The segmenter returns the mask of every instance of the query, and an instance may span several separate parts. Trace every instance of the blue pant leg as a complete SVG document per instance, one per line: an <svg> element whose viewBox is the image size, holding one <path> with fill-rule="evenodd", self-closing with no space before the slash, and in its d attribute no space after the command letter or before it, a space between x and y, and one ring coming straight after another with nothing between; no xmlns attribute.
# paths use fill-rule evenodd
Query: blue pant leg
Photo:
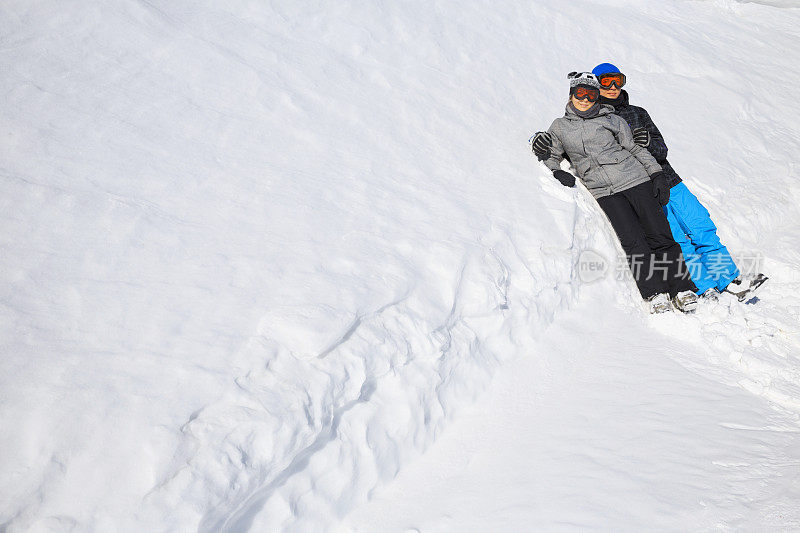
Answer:
<svg viewBox="0 0 800 533"><path fill-rule="evenodd" d="M739 275L739 271L726 247L722 244L716 233L717 229L707 210L682 182L671 188L669 202L693 246L695 251L704 267L705 273L716 287L721 291L734 279Z"/></svg>
<svg viewBox="0 0 800 533"><path fill-rule="evenodd" d="M716 283L708 273L701 259L689 237L686 229L682 224L678 212L674 209L672 192L674 191L674 186L671 190L670 202L663 208L672 232L674 240L678 243L682 251L684 260L691 278L697 288L697 293L701 294L707 290L716 286Z"/></svg>

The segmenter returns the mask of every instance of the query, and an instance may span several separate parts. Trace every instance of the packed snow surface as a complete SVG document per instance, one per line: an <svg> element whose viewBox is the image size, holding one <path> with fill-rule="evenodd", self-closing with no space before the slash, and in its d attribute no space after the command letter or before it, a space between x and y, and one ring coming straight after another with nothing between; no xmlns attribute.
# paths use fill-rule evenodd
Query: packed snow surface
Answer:
<svg viewBox="0 0 800 533"><path fill-rule="evenodd" d="M618 0L433 2L116 0L75 2L6 0L0 8L0 137L0 291L0 531L505 531L599 528L618 530L800 530L800 163L800 70L800 12L793 1ZM579 272L582 257L595 253L612 263L619 250L606 219L583 188L563 189L531 155L525 139L563 113L569 72L611 60L627 73L632 104L646 106L668 143L672 164L712 214L724 242L738 257L757 258L770 280L757 299L743 305L728 295L689 316L647 316L632 282L612 274L590 283Z"/></svg>

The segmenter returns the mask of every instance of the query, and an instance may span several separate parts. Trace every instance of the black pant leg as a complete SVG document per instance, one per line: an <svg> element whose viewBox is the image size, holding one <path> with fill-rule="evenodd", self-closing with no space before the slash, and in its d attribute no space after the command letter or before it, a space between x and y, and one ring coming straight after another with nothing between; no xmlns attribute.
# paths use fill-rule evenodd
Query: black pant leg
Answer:
<svg viewBox="0 0 800 533"><path fill-rule="evenodd" d="M635 211L646 240L655 257L653 261L653 270L650 275L666 281L671 296L675 296L679 292L687 290L696 291L696 287L691 280L688 270L684 262L680 246L674 239L666 216L662 207L654 196L651 182L646 182L621 192L629 201Z"/></svg>
<svg viewBox="0 0 800 533"><path fill-rule="evenodd" d="M647 298L659 293L668 292L669 286L663 279L657 276L647 276L651 272L652 252L647 242L646 236L635 211L627 198L621 192L597 199L598 203L608 217L615 231L626 254L631 271L643 298Z"/></svg>

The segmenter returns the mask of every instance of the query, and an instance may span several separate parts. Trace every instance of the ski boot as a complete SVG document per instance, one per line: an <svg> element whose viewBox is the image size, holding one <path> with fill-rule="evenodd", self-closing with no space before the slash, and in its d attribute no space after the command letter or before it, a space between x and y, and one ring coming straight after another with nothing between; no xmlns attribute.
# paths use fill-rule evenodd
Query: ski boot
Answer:
<svg viewBox="0 0 800 533"><path fill-rule="evenodd" d="M685 313L692 313L697 309L698 303L698 296L692 291L682 291L672 298L672 302L675 308Z"/></svg>
<svg viewBox="0 0 800 533"><path fill-rule="evenodd" d="M699 301L708 303L713 302L719 302L719 291L713 287L708 289L698 296Z"/></svg>
<svg viewBox="0 0 800 533"><path fill-rule="evenodd" d="M672 310L672 305L670 301L669 295L666 293L659 293L648 298L647 300L649 304L650 314L658 314L668 312Z"/></svg>

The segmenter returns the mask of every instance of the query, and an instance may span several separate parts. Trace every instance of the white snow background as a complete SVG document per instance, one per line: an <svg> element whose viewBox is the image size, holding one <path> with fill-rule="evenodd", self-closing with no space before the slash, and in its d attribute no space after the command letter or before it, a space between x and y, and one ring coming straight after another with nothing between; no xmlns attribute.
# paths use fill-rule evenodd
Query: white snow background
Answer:
<svg viewBox="0 0 800 533"><path fill-rule="evenodd" d="M800 185L800 11L794 2L579 0L555 1L358 1L6 0L0 6L0 291L0 531L524 531L593 528L612 530L800 530ZM611 258L618 250L608 224L584 189L563 189L531 155L526 139L562 114L567 95L566 72L613 61L628 75L632 103L647 107L670 147L670 161L711 213L725 244L736 254L762 253L769 281L755 303L744 305L727 296L689 316L648 316L632 283L612 276L588 285L577 276L578 257L587 249Z"/></svg>

